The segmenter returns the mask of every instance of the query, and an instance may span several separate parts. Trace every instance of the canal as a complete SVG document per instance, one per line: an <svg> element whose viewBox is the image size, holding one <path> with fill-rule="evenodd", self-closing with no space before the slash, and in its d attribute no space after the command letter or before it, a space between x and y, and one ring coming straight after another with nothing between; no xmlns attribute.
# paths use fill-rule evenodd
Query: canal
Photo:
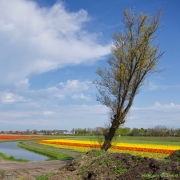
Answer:
<svg viewBox="0 0 180 180"><path fill-rule="evenodd" d="M18 142L1 142L0 145L0 152L1 152L7 155L8 156L12 156L17 159L23 158L24 159L32 161L43 161L48 159L48 157L35 153L19 147L17 145Z"/></svg>

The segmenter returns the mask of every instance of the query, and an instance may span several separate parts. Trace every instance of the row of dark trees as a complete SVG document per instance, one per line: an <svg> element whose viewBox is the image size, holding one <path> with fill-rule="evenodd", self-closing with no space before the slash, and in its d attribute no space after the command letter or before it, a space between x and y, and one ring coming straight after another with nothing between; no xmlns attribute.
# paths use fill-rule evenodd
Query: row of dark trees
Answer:
<svg viewBox="0 0 180 180"><path fill-rule="evenodd" d="M116 136L176 136L180 137L180 129L176 129L168 128L164 126L160 125L158 125L153 128L143 129L145 128L135 128L131 129L126 127L122 128L118 128L116 131L115 137ZM97 128L88 128L80 129L82 128L72 129L71 133L72 132L76 135L93 135L91 136L100 135L105 135L106 131L107 133L107 128L99 127L95 127Z"/></svg>
<svg viewBox="0 0 180 180"><path fill-rule="evenodd" d="M142 129L135 128L134 127L131 131L131 136L176 136L180 137L180 129L169 129L165 127L161 126L155 126L157 127L145 129L141 128Z"/></svg>

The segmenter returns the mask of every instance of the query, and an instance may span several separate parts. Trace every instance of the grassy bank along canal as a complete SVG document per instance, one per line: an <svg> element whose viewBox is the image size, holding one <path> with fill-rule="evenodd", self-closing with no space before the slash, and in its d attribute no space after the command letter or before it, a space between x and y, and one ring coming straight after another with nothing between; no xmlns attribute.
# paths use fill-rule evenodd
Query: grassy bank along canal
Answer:
<svg viewBox="0 0 180 180"><path fill-rule="evenodd" d="M47 157L43 160L65 160L73 159L78 157L83 153L76 152L70 151L72 150L62 149L56 148L42 145L38 144L37 144L35 140L28 141L26 140L27 141L15 142L11 142L17 144L18 148L22 148L35 153L38 155L42 155ZM16 158L10 155L11 156L6 155L6 152L2 153L0 151L0 159L6 160L17 161L24 162L28 160L25 158ZM39 160L33 160L35 161L39 161Z"/></svg>
<svg viewBox="0 0 180 180"><path fill-rule="evenodd" d="M69 149L56 148L51 146L47 146L40 144L36 143L36 141L32 140L34 141L23 141L22 143L18 143L18 146L22 147L34 152L39 152L37 153L43 154L42 149L45 152L51 153L50 154L46 156L51 157L52 157L53 160L53 155L55 154L59 155L58 156L56 159L54 156L54 160L68 160L66 159L72 158L72 159L80 157L83 153L79 152L73 151ZM64 156L63 155L66 155L66 157ZM61 154L62 156L60 157ZM59 157L59 159L57 158Z"/></svg>
<svg viewBox="0 0 180 180"><path fill-rule="evenodd" d="M17 145L17 146L28 150L39 154L44 155L50 158L47 160L65 160L72 159L74 158L70 155L60 152L56 151L53 149L50 150L46 148L46 146L43 147L42 145L41 147L35 142L30 142L32 143L25 141L27 142L19 142Z"/></svg>

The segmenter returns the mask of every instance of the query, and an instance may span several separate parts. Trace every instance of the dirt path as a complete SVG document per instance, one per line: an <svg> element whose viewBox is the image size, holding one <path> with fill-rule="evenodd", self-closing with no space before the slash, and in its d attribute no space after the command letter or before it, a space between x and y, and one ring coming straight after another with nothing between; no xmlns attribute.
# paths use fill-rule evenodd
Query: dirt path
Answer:
<svg viewBox="0 0 180 180"><path fill-rule="evenodd" d="M7 179L24 179L22 180L28 179L26 180L34 179L37 177L44 175L48 173L54 172L58 172L59 169L66 164L72 160L63 161L57 160L50 161L36 162L17 162L0 160L0 168L1 170L5 170L4 177L0 179L6 180Z"/></svg>

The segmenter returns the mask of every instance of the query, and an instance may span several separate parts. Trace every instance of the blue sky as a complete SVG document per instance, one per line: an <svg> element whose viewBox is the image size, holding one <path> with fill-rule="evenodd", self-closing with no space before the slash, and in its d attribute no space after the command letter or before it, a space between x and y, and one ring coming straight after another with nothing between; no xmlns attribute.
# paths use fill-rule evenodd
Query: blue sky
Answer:
<svg viewBox="0 0 180 180"><path fill-rule="evenodd" d="M0 110L0 130L52 129L65 129L70 130L73 128L93 128L107 124L109 120L109 114L107 108L96 101L97 90L91 82L99 77L94 72L99 67L107 66L107 60L111 53L112 34L116 31L124 29L122 21L123 15L123 9L135 9L136 14L147 11L153 16L160 6L163 6L164 12L160 23L165 26L159 31L158 42L160 49L165 52L158 66L165 69L160 73L154 74L148 78L149 85L141 88L140 92L136 97L125 124L126 127L151 128L157 125L164 125L169 128L180 128L180 73L179 69L180 63L180 23L179 19L180 15L180 1L176 0L160 0L156 1L148 0L93 0L89 1L81 0L66 0L62 1L46 0L1 0L0 3Z"/></svg>

